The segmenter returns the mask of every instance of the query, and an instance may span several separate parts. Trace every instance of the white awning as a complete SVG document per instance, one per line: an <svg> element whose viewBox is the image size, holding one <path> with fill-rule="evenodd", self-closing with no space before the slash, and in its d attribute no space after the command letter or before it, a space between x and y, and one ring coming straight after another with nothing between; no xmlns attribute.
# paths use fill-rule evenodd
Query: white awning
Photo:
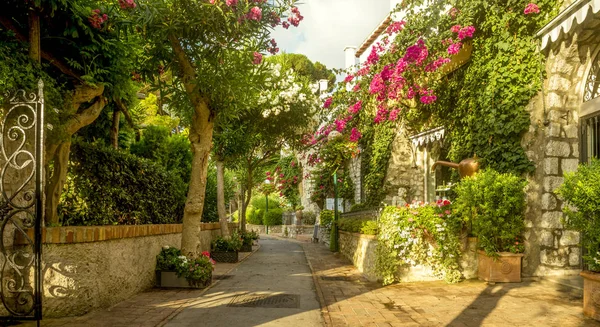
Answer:
<svg viewBox="0 0 600 327"><path fill-rule="evenodd" d="M561 33L568 34L574 26L582 23L586 19L590 12L594 15L600 11L600 0L577 0L563 11L536 34L542 39L541 49L545 49L549 44L558 40L561 35Z"/></svg>
<svg viewBox="0 0 600 327"><path fill-rule="evenodd" d="M443 139L445 134L445 130L444 127L438 127L409 137L414 147L418 147L420 146L427 145L436 141L439 141Z"/></svg>

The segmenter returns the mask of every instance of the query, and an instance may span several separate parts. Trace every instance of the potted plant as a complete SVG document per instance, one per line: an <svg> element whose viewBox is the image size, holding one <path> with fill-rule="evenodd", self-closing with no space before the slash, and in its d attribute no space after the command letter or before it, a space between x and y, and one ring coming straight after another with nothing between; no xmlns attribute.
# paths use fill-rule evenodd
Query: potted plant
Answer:
<svg viewBox="0 0 600 327"><path fill-rule="evenodd" d="M157 256L156 274L157 278L157 283L159 287L203 288L209 286L212 280L212 273L215 263L210 257L209 252L203 252L201 256L195 259L191 260L181 254L180 250L173 247L165 246Z"/></svg>
<svg viewBox="0 0 600 327"><path fill-rule="evenodd" d="M585 315L600 321L600 296L598 292L600 288L600 161L594 159L590 164L579 166L576 172L566 174L563 184L555 191L564 201L563 211L564 215L563 222L566 228L582 232L582 245L586 253L583 257L584 269L580 274L584 279L584 288L583 311Z"/></svg>
<svg viewBox="0 0 600 327"><path fill-rule="evenodd" d="M254 239L254 237L253 232L241 232L240 235L242 239L242 245L239 251L242 252L252 252L252 247Z"/></svg>
<svg viewBox="0 0 600 327"><path fill-rule="evenodd" d="M238 252L241 249L243 240L241 236L234 230L229 238L224 238L220 236L213 241L211 245L211 251L210 256L217 262L230 263L234 263L238 261Z"/></svg>
<svg viewBox="0 0 600 327"><path fill-rule="evenodd" d="M471 177L464 178L456 187L457 198L454 203L457 214L461 215L466 223L471 225L471 233L478 238L478 275L479 279L491 282L521 282L521 262L525 248L521 238L524 228L524 213L526 205L524 188L526 184L525 180L515 175L500 173L490 169L486 169Z"/></svg>

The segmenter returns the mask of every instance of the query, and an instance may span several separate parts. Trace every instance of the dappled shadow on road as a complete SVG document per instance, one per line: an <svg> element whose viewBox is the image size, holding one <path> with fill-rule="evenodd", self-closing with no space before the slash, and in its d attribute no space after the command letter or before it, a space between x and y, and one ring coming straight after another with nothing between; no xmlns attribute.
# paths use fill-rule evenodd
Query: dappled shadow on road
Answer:
<svg viewBox="0 0 600 327"><path fill-rule="evenodd" d="M334 326L385 324L415 326L519 326L523 325L542 326L598 326L596 322L583 317L582 310L581 292L562 286L530 281L519 283L489 285L482 281L470 280L451 285L439 282L399 283L383 287L377 283L371 283L364 279L348 260L320 245L306 243L304 247L316 277L321 298L327 310L324 317Z"/></svg>

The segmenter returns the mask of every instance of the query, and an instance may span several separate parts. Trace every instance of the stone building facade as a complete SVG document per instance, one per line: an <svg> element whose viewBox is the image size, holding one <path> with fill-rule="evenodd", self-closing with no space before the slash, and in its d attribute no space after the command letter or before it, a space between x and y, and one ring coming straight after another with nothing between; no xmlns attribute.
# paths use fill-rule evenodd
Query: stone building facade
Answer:
<svg viewBox="0 0 600 327"><path fill-rule="evenodd" d="M560 13L538 33L541 60L545 60L545 72L542 91L531 100L527 109L531 115L531 126L522 139L522 144L536 169L528 178L525 244L526 252L523 261L523 276L575 275L582 270L580 236L577 232L565 229L561 221L563 204L554 192L563 181L564 174L576 170L580 162L586 162L600 154L600 0L568 0L563 3ZM432 201L431 187L440 187L440 182L426 172L432 161L439 159L439 153L435 152L436 142L415 146L411 141L415 136L400 130L395 140L386 179L389 192L386 203L397 204L414 199ZM349 46L345 49L347 67L354 65L377 40L383 28L378 27L358 49ZM389 22L389 16L382 23Z"/></svg>

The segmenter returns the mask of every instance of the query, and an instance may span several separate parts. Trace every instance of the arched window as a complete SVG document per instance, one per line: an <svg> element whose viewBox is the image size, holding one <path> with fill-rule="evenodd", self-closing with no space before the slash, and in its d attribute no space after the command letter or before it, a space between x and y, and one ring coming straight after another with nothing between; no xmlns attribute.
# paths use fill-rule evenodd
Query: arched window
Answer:
<svg viewBox="0 0 600 327"><path fill-rule="evenodd" d="M580 122L580 161L583 163L589 163L592 158L600 158L600 52L594 59L588 75L585 81L583 99L584 105L582 106L587 108L581 112L582 116Z"/></svg>

